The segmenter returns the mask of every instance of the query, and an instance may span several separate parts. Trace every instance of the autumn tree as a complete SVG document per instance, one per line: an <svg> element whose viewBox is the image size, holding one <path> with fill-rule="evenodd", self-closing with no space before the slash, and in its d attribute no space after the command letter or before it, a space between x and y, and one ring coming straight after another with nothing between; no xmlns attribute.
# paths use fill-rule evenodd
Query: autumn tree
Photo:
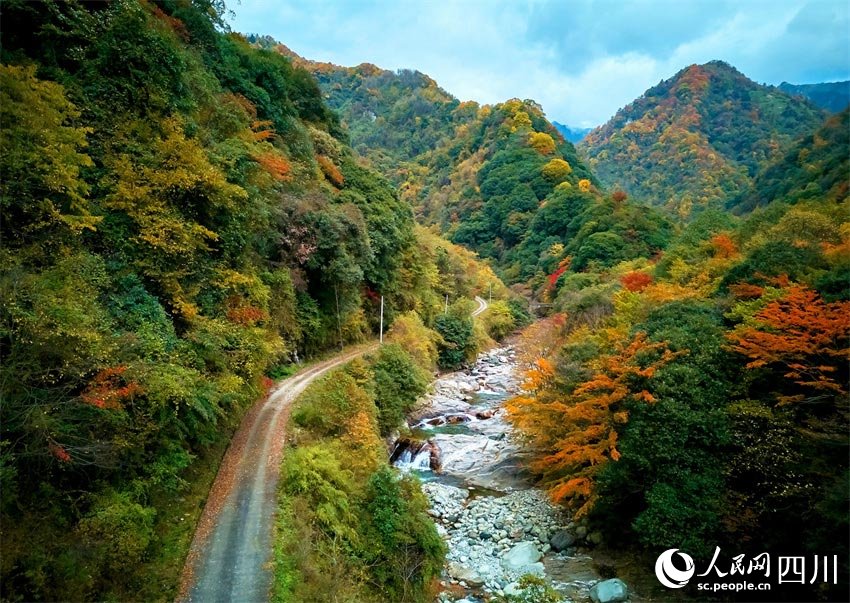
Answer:
<svg viewBox="0 0 850 603"><path fill-rule="evenodd" d="M571 174L572 168L568 162L560 158L554 158L542 167L542 173L545 178L556 184L566 181L567 177Z"/></svg>
<svg viewBox="0 0 850 603"><path fill-rule="evenodd" d="M556 149L554 141L551 136L545 133L536 132L529 135L528 140L528 145L542 155L552 155Z"/></svg>
<svg viewBox="0 0 850 603"><path fill-rule="evenodd" d="M814 291L803 285L791 285L785 289L780 297L769 302L753 316L752 321L742 324L728 336L731 349L749 358L747 369L772 368L782 373L783 377L795 385L790 395L781 395L779 399L782 403L798 402L813 396L846 394L847 360L850 356L848 341L850 337L850 301L827 303Z"/></svg>
<svg viewBox="0 0 850 603"><path fill-rule="evenodd" d="M555 374L553 366L544 359L539 359L536 367L529 370L523 388L527 393L512 400L507 407L510 419L542 454L531 465L533 470L539 472L553 499L576 509L576 517L586 514L597 501L595 478L608 462L620 460L620 453L617 447L619 429L628 421L627 401L632 400L652 403L655 399L645 387L658 368L677 356L665 348L665 343L648 343L645 333L638 333L629 343L617 345L613 353L599 358L595 365L596 371L592 378L581 384L570 393L557 395L551 389Z"/></svg>

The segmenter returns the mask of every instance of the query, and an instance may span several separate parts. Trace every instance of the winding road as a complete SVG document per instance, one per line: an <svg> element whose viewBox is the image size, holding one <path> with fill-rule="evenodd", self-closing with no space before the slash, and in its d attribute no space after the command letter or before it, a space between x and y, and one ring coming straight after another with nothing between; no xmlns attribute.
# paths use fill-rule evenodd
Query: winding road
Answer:
<svg viewBox="0 0 850 603"><path fill-rule="evenodd" d="M181 577L181 585L177 601L188 603L238 602L243 603L268 601L271 584L272 525L277 502L277 489L286 423L293 402L313 380L330 370L376 347L372 344L351 350L313 366L279 383L267 398L257 403L246 416L226 452L199 523Z"/></svg>
<svg viewBox="0 0 850 603"><path fill-rule="evenodd" d="M470 314L474 317L479 315L486 310L488 306L488 302L479 296L475 296L475 301L480 305Z"/></svg>
<svg viewBox="0 0 850 603"><path fill-rule="evenodd" d="M273 575L271 564L273 547L272 528L277 502L279 468L285 442L285 428L292 404L313 380L331 369L375 348L377 343L353 349L311 367L277 384L268 397L254 405L243 420L226 453L209 495L182 572L180 588L177 601L181 603L214 603L218 602L261 603L268 601ZM471 316L480 315L489 306L485 300L477 296L478 307Z"/></svg>

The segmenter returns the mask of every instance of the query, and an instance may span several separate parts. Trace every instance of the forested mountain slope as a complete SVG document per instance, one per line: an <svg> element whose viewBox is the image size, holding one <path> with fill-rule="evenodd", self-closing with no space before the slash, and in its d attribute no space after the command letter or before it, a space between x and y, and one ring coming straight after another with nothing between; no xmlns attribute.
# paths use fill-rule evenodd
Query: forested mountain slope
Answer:
<svg viewBox="0 0 850 603"><path fill-rule="evenodd" d="M844 81L840 82L831 82L812 84L805 84L797 85L784 82L777 87L790 95L797 95L805 97L818 106L823 108L833 113L837 113L847 108L850 98L850 81Z"/></svg>
<svg viewBox="0 0 850 603"><path fill-rule="evenodd" d="M848 196L850 165L850 107L828 119L822 126L793 145L784 155L758 173L747 191L730 202L736 212L745 212L777 200L795 203L805 200L825 199L835 201L846 200Z"/></svg>
<svg viewBox="0 0 850 603"><path fill-rule="evenodd" d="M352 146L400 187L402 198L408 200L421 220L437 223L450 239L492 260L494 266L509 283L524 283L532 279L534 289L542 285L544 277L573 254L579 267L595 262L608 266L624 258L653 253L663 248L670 225L658 212L641 210L621 193L611 202L596 187L596 179L534 101L514 99L492 106L457 101L422 73L407 71L393 73L368 64L350 68L306 61L267 37L250 37L256 45L275 49L314 73L330 105L338 109L351 137Z"/></svg>
<svg viewBox="0 0 850 603"><path fill-rule="evenodd" d="M0 71L0 170L2 257L0 326L2 406L0 447L2 507L2 595L4 600L160 600L173 598L177 573L221 451L244 412L285 369L297 352L303 358L374 336L382 295L385 300L385 328L401 313L416 312L431 327L448 294L453 300L501 283L471 254L414 225L413 213L388 181L356 162L336 115L327 108L313 76L277 53L255 49L239 35L224 33L219 1L183 0L95 3L10 0L2 5L3 44Z"/></svg>
<svg viewBox="0 0 850 603"><path fill-rule="evenodd" d="M698 567L707 567L718 546L722 555L798 554L836 555L838 574L829 584L815 581L769 593L772 601L848 600L847 541L834 536L848 531L850 384L850 200L847 193L847 112L831 118L828 124L758 176L744 201L752 209L739 218L721 209L707 208L672 236L661 257L637 258L606 267L562 265L545 283L554 314L525 332L522 347L527 357L525 392L507 405L515 426L525 434L533 459L530 465L553 496L587 519L615 551L627 550L629 559L646 552L635 581L652 590L656 577L643 578L661 550L676 547L693 556ZM701 595L691 583L684 591ZM754 600L745 595L731 600Z"/></svg>
<svg viewBox="0 0 850 603"><path fill-rule="evenodd" d="M776 88L757 85L725 62L715 62L687 67L670 79L663 81L617 113L609 122L590 133L580 145L581 153L606 187L617 187L685 219L707 208L722 206L724 199L746 191L758 171L783 154L796 139L813 131L826 116L825 112L803 98L790 96Z"/></svg>

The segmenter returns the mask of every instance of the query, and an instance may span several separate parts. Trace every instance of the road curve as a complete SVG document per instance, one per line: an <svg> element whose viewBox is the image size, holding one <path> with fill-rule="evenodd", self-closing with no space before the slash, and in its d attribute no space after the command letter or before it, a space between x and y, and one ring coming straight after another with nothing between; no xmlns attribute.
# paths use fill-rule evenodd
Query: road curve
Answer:
<svg viewBox="0 0 850 603"><path fill-rule="evenodd" d="M472 312L471 316L477 316L486 310L489 304L482 298L476 295L475 300L479 305L477 309Z"/></svg>
<svg viewBox="0 0 850 603"><path fill-rule="evenodd" d="M318 376L375 347L371 345L351 350L313 366L279 383L266 399L255 404L246 416L226 452L197 528L181 577L181 584L177 601L185 603L212 603L217 602L264 603L268 600L272 579L271 556L273 548L272 529L277 500L276 494L286 423L293 400Z"/></svg>

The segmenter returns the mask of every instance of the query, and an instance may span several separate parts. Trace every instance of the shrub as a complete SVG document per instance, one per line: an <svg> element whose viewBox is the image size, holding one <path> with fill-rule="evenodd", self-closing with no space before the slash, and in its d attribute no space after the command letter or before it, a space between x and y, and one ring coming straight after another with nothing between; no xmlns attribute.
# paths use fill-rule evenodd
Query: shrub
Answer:
<svg viewBox="0 0 850 603"><path fill-rule="evenodd" d="M418 397L424 393L429 381L429 375L413 361L410 355L397 344L389 344L381 347L377 354L372 367L374 374L375 389L379 428L382 435L387 435L401 423L405 415L412 407Z"/></svg>

